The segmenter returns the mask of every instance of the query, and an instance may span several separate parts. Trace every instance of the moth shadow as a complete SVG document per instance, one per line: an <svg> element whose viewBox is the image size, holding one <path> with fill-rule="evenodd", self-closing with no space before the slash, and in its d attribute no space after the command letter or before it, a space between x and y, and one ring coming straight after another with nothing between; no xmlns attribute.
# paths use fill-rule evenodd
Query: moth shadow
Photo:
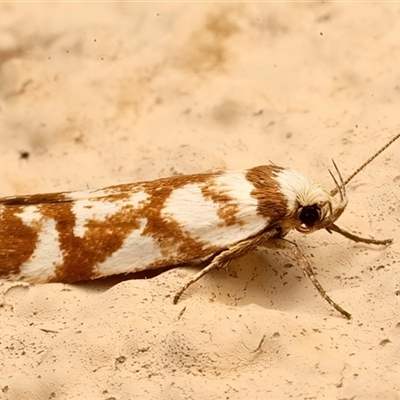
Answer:
<svg viewBox="0 0 400 400"><path fill-rule="evenodd" d="M267 309L275 309L280 311L298 309L298 305L304 300L304 304L316 295L313 285L307 281L300 266L296 262L287 252L280 250L257 250L241 258L232 262L227 270L217 270L206 276L192 286L184 296L192 295L196 285L202 286L203 295L208 296L214 301L231 306L245 306L251 304L256 304Z"/></svg>
<svg viewBox="0 0 400 400"><path fill-rule="evenodd" d="M111 276L102 278L94 279L96 280L78 282L74 283L74 286L83 288L90 291L102 293L107 291L116 285L126 281L133 280L147 280L159 276L159 275L176 267L177 266L169 266L150 270L141 271L133 273L116 275Z"/></svg>
<svg viewBox="0 0 400 400"><path fill-rule="evenodd" d="M227 269L220 269L212 271L190 286L183 294L180 301L193 299L195 301L199 296L210 301L224 304L230 306L238 307L255 304L267 309L273 309L281 311L303 308L317 296L314 286L303 274L302 270L290 253L283 250L270 249L266 250L256 250L249 254L231 262ZM91 281L79 282L73 285L98 293L105 292L122 282L133 280L149 280L173 269L183 267L187 272L186 276L178 281L176 275L174 283L177 287L171 291L171 296L190 279L190 276L195 274L207 265L210 261L195 265L172 266L123 275L116 275Z"/></svg>

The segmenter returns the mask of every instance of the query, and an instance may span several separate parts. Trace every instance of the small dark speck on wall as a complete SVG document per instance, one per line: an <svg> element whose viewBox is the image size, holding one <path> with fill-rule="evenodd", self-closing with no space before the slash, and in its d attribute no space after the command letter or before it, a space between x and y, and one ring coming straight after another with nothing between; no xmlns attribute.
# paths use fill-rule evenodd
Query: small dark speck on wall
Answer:
<svg viewBox="0 0 400 400"><path fill-rule="evenodd" d="M25 159L25 160L29 158L30 157L30 153L27 151L21 151L19 152L20 156L20 159Z"/></svg>

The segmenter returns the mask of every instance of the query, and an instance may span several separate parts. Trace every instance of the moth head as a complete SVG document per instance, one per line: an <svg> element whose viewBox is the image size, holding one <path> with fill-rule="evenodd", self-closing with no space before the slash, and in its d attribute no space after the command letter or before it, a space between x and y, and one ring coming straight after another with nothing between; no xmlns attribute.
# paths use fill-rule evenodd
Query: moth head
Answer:
<svg viewBox="0 0 400 400"><path fill-rule="evenodd" d="M277 179L280 185L281 190L288 202L288 208L290 216L287 222L287 226L283 226L284 231L295 229L303 233L311 233L315 231L329 227L340 217L347 205L347 200L345 186L339 171L334 162L334 166L339 178L340 186L331 171L329 171L336 185L336 190L339 194L339 198L335 198L320 185L314 182L310 182L302 175L296 171L284 169L277 174Z"/></svg>

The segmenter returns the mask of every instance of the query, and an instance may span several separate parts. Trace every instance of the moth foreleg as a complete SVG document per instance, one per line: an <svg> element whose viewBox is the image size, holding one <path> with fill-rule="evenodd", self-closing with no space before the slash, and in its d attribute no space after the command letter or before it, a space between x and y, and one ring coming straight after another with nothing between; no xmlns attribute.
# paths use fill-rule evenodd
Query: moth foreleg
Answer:
<svg viewBox="0 0 400 400"><path fill-rule="evenodd" d="M388 245L392 243L394 241L391 239L379 240L367 238L360 237L344 230L334 224L331 224L325 229L329 232L333 231L338 233L351 240L360 243L362 243L380 245Z"/></svg>
<svg viewBox="0 0 400 400"><path fill-rule="evenodd" d="M223 251L212 259L211 263L191 277L176 293L173 299L173 303L176 304L182 295L186 290L190 286L213 269L224 268L228 266L230 262L237 258L241 257L261 246L265 246L265 243L273 237L279 234L279 229L273 227L272 229L252 238L242 241Z"/></svg>

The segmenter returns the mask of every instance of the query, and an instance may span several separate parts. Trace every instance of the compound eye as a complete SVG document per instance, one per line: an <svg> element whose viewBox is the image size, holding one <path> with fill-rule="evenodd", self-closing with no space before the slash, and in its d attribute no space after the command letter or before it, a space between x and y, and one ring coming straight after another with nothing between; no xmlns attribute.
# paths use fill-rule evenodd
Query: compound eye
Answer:
<svg viewBox="0 0 400 400"><path fill-rule="evenodd" d="M299 218L301 222L307 226L311 227L315 225L315 223L319 221L321 215L320 208L316 205L310 205L312 206L307 206L303 207L300 213Z"/></svg>

